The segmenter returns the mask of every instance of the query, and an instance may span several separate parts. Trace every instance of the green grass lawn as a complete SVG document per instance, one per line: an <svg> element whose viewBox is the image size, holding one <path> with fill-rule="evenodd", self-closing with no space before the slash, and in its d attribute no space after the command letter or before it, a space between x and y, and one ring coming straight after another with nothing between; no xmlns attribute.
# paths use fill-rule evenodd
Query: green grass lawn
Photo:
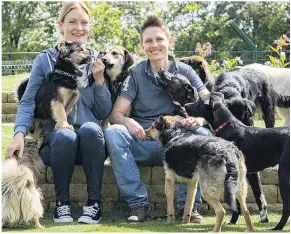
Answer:
<svg viewBox="0 0 291 234"><path fill-rule="evenodd" d="M181 224L181 222L177 220L173 225L166 225L166 218L158 219L149 219L148 221L141 223L130 223L125 221L128 214L120 215L104 213L102 220L100 225L94 225L80 224L75 221L70 224L57 224L52 222L51 214L46 214L44 219L41 219L40 223L46 227L41 230L34 228L32 224L12 229L3 228L3 232L9 231L10 232L80 232L150 232L207 232L212 231L215 223L215 218L213 215L209 216L208 215L204 216L204 224ZM274 233L274 231L267 230L275 226L281 215L275 213L275 214L270 213L269 216L270 222L264 224L258 223L258 214L252 216L255 232L270 232ZM222 230L224 232L244 232L246 228L243 218L240 216L238 225L223 225ZM289 221L282 232L290 232L290 222ZM231 216L226 216L224 220L229 220Z"/></svg>
<svg viewBox="0 0 291 234"><path fill-rule="evenodd" d="M16 89L20 82L25 79L29 77L29 73L25 73L17 75L2 76L2 91L16 91Z"/></svg>

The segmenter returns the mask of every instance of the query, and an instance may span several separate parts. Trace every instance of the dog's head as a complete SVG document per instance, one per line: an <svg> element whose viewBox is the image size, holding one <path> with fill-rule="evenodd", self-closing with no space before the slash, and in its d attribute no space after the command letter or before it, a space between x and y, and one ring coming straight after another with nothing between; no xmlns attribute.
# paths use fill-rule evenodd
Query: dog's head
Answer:
<svg viewBox="0 0 291 234"><path fill-rule="evenodd" d="M80 45L79 43L75 42L67 42L61 41L63 42L60 42L57 48L58 48L60 54L59 57L61 59L68 59L74 64L79 67L82 65L88 64L91 60L92 59L92 55L90 51L87 49L86 49L84 45Z"/></svg>
<svg viewBox="0 0 291 234"><path fill-rule="evenodd" d="M184 57L180 58L179 61L184 63L192 67L192 68L198 75L203 83L204 84L205 84L209 81L210 77L210 73L207 68L207 67L203 66L203 63L207 65L207 63L201 56L197 56L193 55L195 56Z"/></svg>
<svg viewBox="0 0 291 234"><path fill-rule="evenodd" d="M256 108L256 106L254 102L249 100L245 98L232 98L230 99L226 99L224 102L227 107L235 117L243 123L248 126L253 126L254 122L254 115Z"/></svg>
<svg viewBox="0 0 291 234"><path fill-rule="evenodd" d="M198 101L197 101L193 103L189 103L185 105L185 109L189 116L202 117L208 121L210 123L212 123L213 117L213 113L214 109L223 104L224 97L222 93L216 92L212 93L199 98Z"/></svg>
<svg viewBox="0 0 291 234"><path fill-rule="evenodd" d="M177 102L182 106L183 106L187 103L193 102L197 100L198 98L198 93L196 89L192 86L187 78L180 74L176 74L170 73L162 69L158 72L159 76L158 81L161 86L165 89L170 96L173 101Z"/></svg>
<svg viewBox="0 0 291 234"><path fill-rule="evenodd" d="M159 140L162 133L163 132L168 129L172 127L174 123L178 121L183 119L183 117L182 117L178 115L174 116L161 116L154 122L153 123L151 127L146 130L145 129L146 136L148 140Z"/></svg>
<svg viewBox="0 0 291 234"><path fill-rule="evenodd" d="M126 49L120 46L110 46L105 49L100 51L101 59L105 66L105 71L108 76L109 76L111 81L115 81L117 76L128 69L134 62L133 57Z"/></svg>

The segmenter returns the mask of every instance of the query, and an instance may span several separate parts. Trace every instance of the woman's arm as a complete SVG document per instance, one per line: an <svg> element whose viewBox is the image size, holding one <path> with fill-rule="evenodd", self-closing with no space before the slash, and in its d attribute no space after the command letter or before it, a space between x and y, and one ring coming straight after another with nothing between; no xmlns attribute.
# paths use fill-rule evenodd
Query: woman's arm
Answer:
<svg viewBox="0 0 291 234"><path fill-rule="evenodd" d="M94 100L93 113L97 119L102 120L106 119L109 115L112 109L112 105L111 96L107 85L104 78L104 71L105 67L103 63L100 59L95 59L97 60L93 61L91 69L94 80L94 82L92 86L94 89Z"/></svg>
<svg viewBox="0 0 291 234"><path fill-rule="evenodd" d="M146 140L146 137L145 132L142 126L132 118L126 117L127 114L131 108L131 101L126 98L120 95L117 99L112 112L109 118L110 123L113 124L119 124L123 125L127 127L130 134L136 137L136 139L141 140Z"/></svg>
<svg viewBox="0 0 291 234"><path fill-rule="evenodd" d="M5 158L11 158L14 153L18 151L18 156L22 158L24 146L24 137L29 130L32 125L33 117L34 119L35 99L36 93L39 88L45 79L45 75L43 69L42 59L45 54L41 54L36 57L30 76L24 95L20 101L16 116L13 141L8 145Z"/></svg>
<svg viewBox="0 0 291 234"><path fill-rule="evenodd" d="M35 102L35 97L38 90L44 81L46 76L45 76L43 64L42 60L47 59L46 54L42 53L36 57L29 79L26 89L22 98L20 101L16 117L14 131L15 133L20 132L21 132L25 135L26 135L32 125L33 120L34 116Z"/></svg>

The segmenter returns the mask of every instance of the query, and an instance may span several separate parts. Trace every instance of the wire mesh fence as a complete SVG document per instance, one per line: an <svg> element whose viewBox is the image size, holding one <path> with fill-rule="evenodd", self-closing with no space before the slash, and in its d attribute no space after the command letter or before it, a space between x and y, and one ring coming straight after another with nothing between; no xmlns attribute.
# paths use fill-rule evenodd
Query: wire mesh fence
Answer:
<svg viewBox="0 0 291 234"><path fill-rule="evenodd" d="M38 52L8 52L6 53L2 53L2 65L1 63L2 71L2 77L12 75L18 75L24 73L30 73L35 57L40 53ZM205 59L210 63L213 59L220 63L227 58L229 59L239 57L243 60L243 66L251 63L259 63L263 64L270 59L268 59L268 54L275 57L279 56L273 51L255 51L257 52L249 51L212 51L212 54ZM181 57L194 55L194 51L174 51L174 55L178 58ZM287 59L289 60L290 51L287 51L286 54Z"/></svg>

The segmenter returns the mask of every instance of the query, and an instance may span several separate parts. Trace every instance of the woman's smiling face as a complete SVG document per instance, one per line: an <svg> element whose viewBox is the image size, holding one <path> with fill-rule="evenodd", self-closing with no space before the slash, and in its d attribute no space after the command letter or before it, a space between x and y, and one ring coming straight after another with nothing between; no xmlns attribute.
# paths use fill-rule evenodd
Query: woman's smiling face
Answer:
<svg viewBox="0 0 291 234"><path fill-rule="evenodd" d="M144 30L144 31L142 35L142 41L141 46L146 55L149 60L156 61L154 60L168 59L169 49L171 45L172 41L171 40L167 35L165 31L164 31L159 27L149 27Z"/></svg>
<svg viewBox="0 0 291 234"><path fill-rule="evenodd" d="M66 41L77 42L81 44L83 44L87 41L89 34L89 28L90 30L89 21L90 21L89 16L85 10L83 8L79 7L74 9L67 13L67 14L64 19L64 20L59 22L59 29L63 34L63 39Z"/></svg>

